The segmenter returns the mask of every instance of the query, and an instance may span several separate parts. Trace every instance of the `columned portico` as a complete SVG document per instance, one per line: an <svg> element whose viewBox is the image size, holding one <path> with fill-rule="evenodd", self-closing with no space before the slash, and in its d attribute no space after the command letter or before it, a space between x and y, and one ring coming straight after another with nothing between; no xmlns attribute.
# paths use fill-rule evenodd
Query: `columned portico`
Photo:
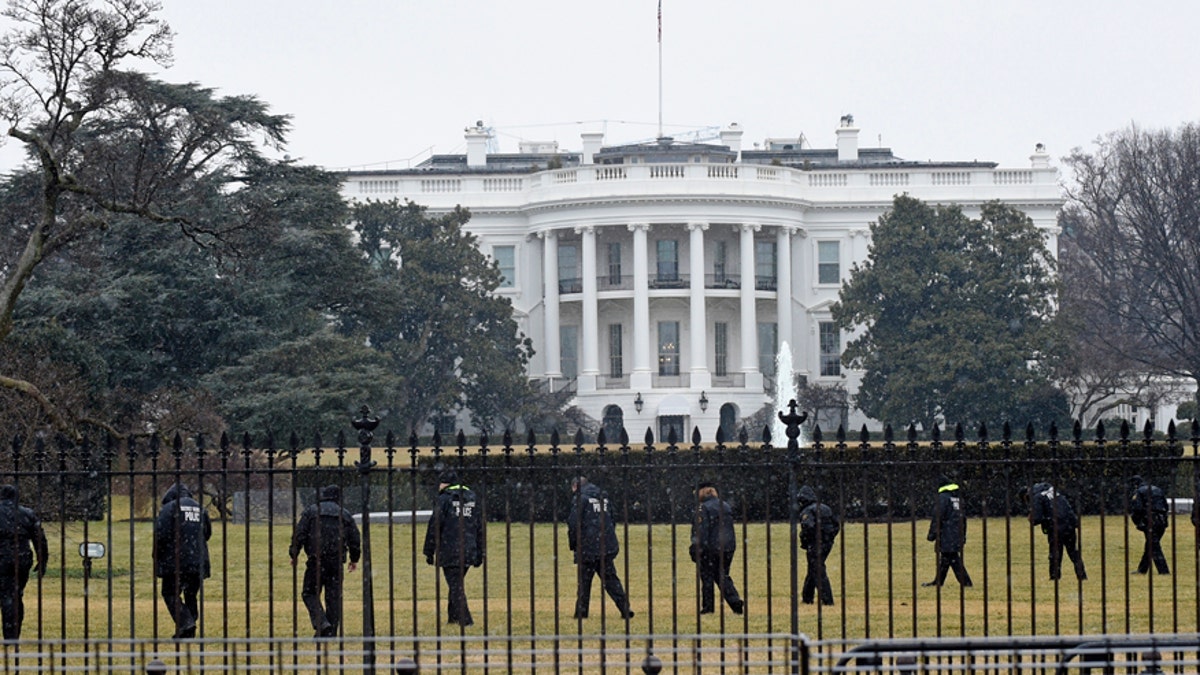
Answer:
<svg viewBox="0 0 1200 675"><path fill-rule="evenodd" d="M582 281L582 324L581 328L582 354L581 371L577 381L577 391L595 391L599 374L597 273L595 228L589 225L575 228L581 235Z"/></svg>
<svg viewBox="0 0 1200 675"><path fill-rule="evenodd" d="M707 330L705 286L704 232L709 228L708 223L693 222L687 225L690 232L689 251L690 293L690 382L692 388L711 388L711 372L708 367L707 352Z"/></svg>
<svg viewBox="0 0 1200 675"><path fill-rule="evenodd" d="M559 329L560 325L558 267L557 234L553 231L544 231L540 233L543 244L543 258L544 312L545 316L544 331L544 345L546 378L562 378Z"/></svg>
<svg viewBox="0 0 1200 675"><path fill-rule="evenodd" d="M652 373L650 363L650 341L648 253L647 237L649 225L645 223L631 223L627 227L633 234L634 270L633 286L634 290L633 307L633 368L631 372L630 387L636 390L650 390L652 383Z"/></svg>
<svg viewBox="0 0 1200 675"><path fill-rule="evenodd" d="M755 270L754 233L761 229L761 225L754 223L747 223L739 225L740 272L740 318L741 364L745 379L744 388L761 391L763 386L763 377L758 365L759 361L757 337L756 287Z"/></svg>

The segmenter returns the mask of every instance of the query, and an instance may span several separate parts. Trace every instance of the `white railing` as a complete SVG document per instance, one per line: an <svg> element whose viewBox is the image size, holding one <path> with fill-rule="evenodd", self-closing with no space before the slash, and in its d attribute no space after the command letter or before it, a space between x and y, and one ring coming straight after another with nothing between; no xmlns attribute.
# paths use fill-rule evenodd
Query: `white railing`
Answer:
<svg viewBox="0 0 1200 675"><path fill-rule="evenodd" d="M993 172L994 183L997 185L1017 185L1032 184L1034 173L1030 170L997 170Z"/></svg>
<svg viewBox="0 0 1200 675"><path fill-rule="evenodd" d="M848 183L848 173L808 173L808 183L810 187L845 187Z"/></svg>
<svg viewBox="0 0 1200 675"><path fill-rule="evenodd" d="M869 184L873 187L900 187L909 185L910 174L906 172L871 172L869 175Z"/></svg>
<svg viewBox="0 0 1200 675"><path fill-rule="evenodd" d="M462 179L456 178L432 178L428 179L421 179L420 184L420 193L454 193L461 192L462 184Z"/></svg>
<svg viewBox="0 0 1200 675"><path fill-rule="evenodd" d="M485 178L483 181L483 190L486 192L521 192L524 188L524 182L522 178L508 177L503 178Z"/></svg>
<svg viewBox="0 0 1200 675"><path fill-rule="evenodd" d="M951 172L935 172L931 174L931 179L932 185L939 186L963 186L971 184L971 173L967 171L955 171Z"/></svg>

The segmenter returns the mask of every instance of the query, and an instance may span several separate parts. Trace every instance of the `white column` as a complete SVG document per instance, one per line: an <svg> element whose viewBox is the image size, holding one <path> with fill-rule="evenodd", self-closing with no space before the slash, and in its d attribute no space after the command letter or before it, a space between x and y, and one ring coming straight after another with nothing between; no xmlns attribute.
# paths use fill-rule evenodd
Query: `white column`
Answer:
<svg viewBox="0 0 1200 675"><path fill-rule="evenodd" d="M577 391L595 391L599 372L598 337L598 315L596 245L595 226L584 226L577 229L582 238L582 294L583 298L581 335L582 349L582 367L577 383Z"/></svg>
<svg viewBox="0 0 1200 675"><path fill-rule="evenodd" d="M544 309L545 316L544 333L545 374L549 378L561 378L560 332L557 236L553 230L539 233L543 240L543 265Z"/></svg>
<svg viewBox="0 0 1200 675"><path fill-rule="evenodd" d="M634 319L633 342L633 369L631 373L631 388L638 390L649 390L652 382L650 360L650 341L648 287L648 255L647 234L649 225L645 223L634 223L627 226L633 234L634 272Z"/></svg>
<svg viewBox="0 0 1200 675"><path fill-rule="evenodd" d="M740 263L741 269L740 294L741 351L742 369L745 379L745 388L761 391L763 387L763 377L758 365L757 324L755 278L754 233L761 229L760 224L740 224Z"/></svg>
<svg viewBox="0 0 1200 675"><path fill-rule="evenodd" d="M702 390L711 387L711 374L707 362L707 346L706 333L707 329L706 308L704 241L704 233L708 228L708 223L695 222L687 224L690 232L689 253L690 285L690 328L689 332L690 350L690 386L694 389L698 388Z"/></svg>
<svg viewBox="0 0 1200 675"><path fill-rule="evenodd" d="M791 235L795 228L791 226L786 225L778 227L777 238L777 327L780 343L787 342L794 364L797 348L792 331L792 270Z"/></svg>

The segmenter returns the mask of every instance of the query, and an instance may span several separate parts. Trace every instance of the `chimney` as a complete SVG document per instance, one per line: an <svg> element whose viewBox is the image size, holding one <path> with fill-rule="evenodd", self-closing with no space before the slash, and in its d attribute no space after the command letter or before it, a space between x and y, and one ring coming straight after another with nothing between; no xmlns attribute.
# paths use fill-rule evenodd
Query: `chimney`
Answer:
<svg viewBox="0 0 1200 675"><path fill-rule="evenodd" d="M854 162L858 160L858 137L859 129L855 127L853 115L847 114L841 117L839 129L836 129L838 158L838 162Z"/></svg>
<svg viewBox="0 0 1200 675"><path fill-rule="evenodd" d="M589 165L594 163L594 155L598 153L602 147L604 136L604 132L584 132L581 134L582 144L582 164Z"/></svg>
<svg viewBox="0 0 1200 675"><path fill-rule="evenodd" d="M1038 142L1035 147L1035 153L1030 156L1031 164L1034 169L1049 168L1050 164L1050 155L1046 152L1044 144Z"/></svg>
<svg viewBox="0 0 1200 675"><path fill-rule="evenodd" d="M467 168L485 168L487 163L487 145L490 135L488 131L484 126L482 121L477 121L475 127L469 127L464 130L467 147Z"/></svg>
<svg viewBox="0 0 1200 675"><path fill-rule="evenodd" d="M735 161L740 161L741 143L741 139L743 131L738 123L732 122L727 129L723 129L719 133L721 144L727 146L735 155Z"/></svg>

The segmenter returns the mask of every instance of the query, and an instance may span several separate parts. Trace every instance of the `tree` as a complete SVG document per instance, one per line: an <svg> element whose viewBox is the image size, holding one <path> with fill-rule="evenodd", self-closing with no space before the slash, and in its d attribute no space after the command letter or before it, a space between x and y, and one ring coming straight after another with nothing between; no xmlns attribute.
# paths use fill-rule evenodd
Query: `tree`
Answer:
<svg viewBox="0 0 1200 675"><path fill-rule="evenodd" d="M842 359L848 366L866 371L854 403L870 417L901 426L916 422L927 428L938 421L997 424L1003 421L1046 423L1066 412L1065 396L1054 396L1049 377L1050 362L1058 349L1053 311L1055 262L1043 235L1023 213L996 201L983 205L979 219L971 219L957 206L933 206L904 195L896 197L890 210L871 225L872 241L867 261L855 267L831 312L842 331L861 331L848 344Z"/></svg>
<svg viewBox="0 0 1200 675"><path fill-rule="evenodd" d="M1098 139L1091 153L1077 148L1065 161L1072 171L1062 237L1063 309L1074 317L1075 339L1096 352L1098 362L1121 364L1126 372L1183 378L1200 383L1200 272L1195 263L1200 257L1200 124L1188 123L1178 129L1149 131L1134 126Z"/></svg>
<svg viewBox="0 0 1200 675"><path fill-rule="evenodd" d="M9 124L7 134L28 148L30 174L16 179L10 193L31 195L28 204L7 214L0 286L0 341L10 336L19 299L44 259L87 234L106 227L117 217L131 217L141 223L171 226L200 245L218 245L255 226L254 219L195 217L219 213L212 200L237 190L243 174L263 165L260 145L280 146L288 127L287 117L268 114L266 106L251 97L216 98L198 85L170 85L124 68L127 63L142 61L164 64L170 60L170 30L155 14L158 4L147 0L12 0L3 14L14 27L0 39L0 114ZM55 426L70 432L73 425L63 411L26 377L16 372L0 374L0 386L32 397Z"/></svg>
<svg viewBox="0 0 1200 675"><path fill-rule="evenodd" d="M502 279L498 267L479 250L476 238L463 228L471 216L464 208L431 217L421 205L393 200L389 202L368 201L354 206L352 217L362 250L389 283L381 284L364 327L372 346L389 353L395 362L394 370L404 376L408 385L396 394L393 408L410 429L418 429L433 415L468 410L476 427L487 430L520 414L520 407L534 396L523 370L533 352L530 340L518 332L509 299L494 294Z"/></svg>

